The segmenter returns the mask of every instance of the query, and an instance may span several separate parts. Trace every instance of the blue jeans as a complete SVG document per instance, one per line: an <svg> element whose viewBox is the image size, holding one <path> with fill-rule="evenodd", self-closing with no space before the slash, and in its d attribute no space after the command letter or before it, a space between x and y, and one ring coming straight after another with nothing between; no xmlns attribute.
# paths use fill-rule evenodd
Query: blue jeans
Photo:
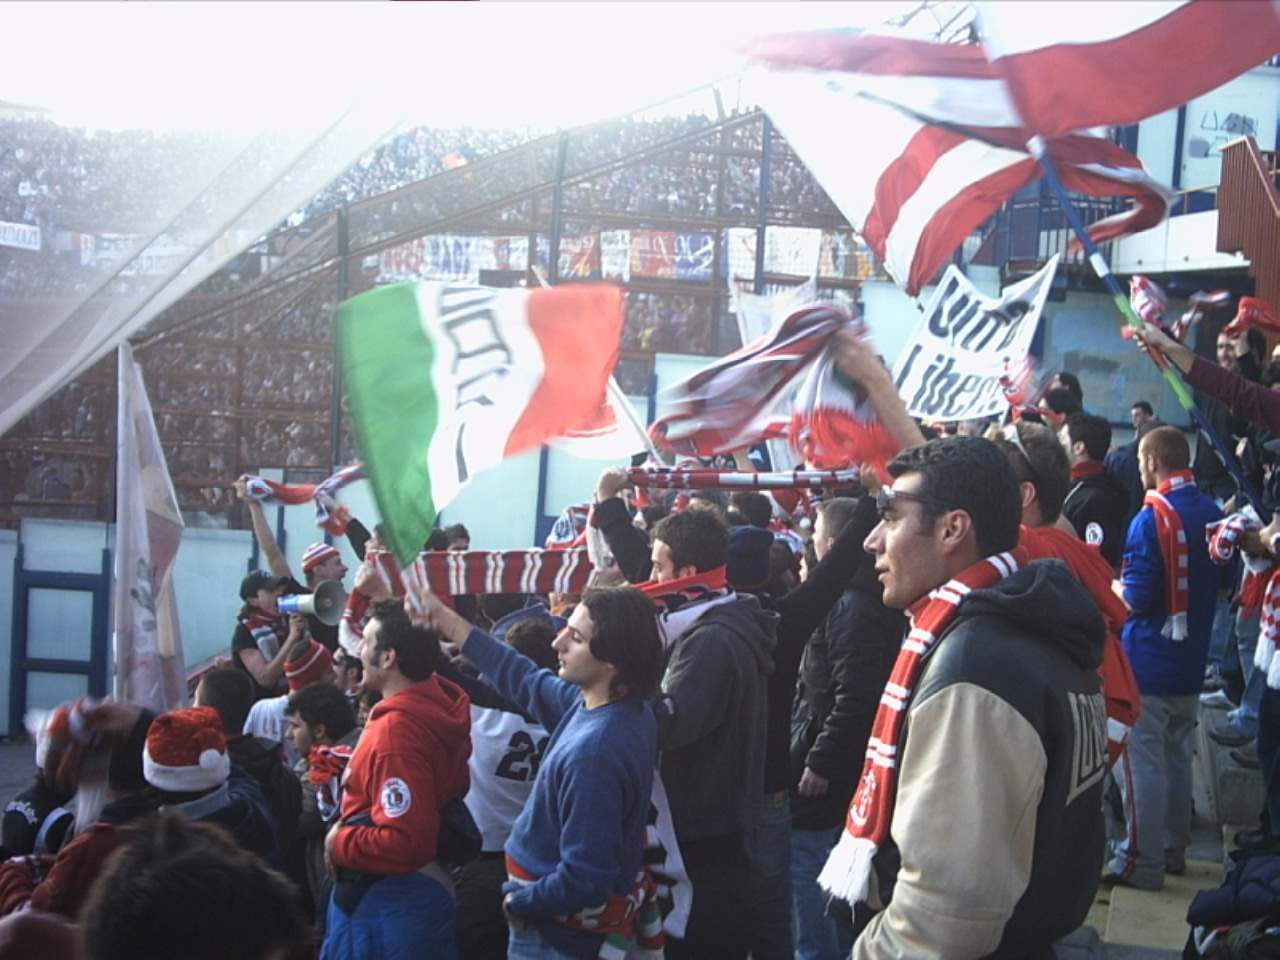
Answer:
<svg viewBox="0 0 1280 960"><path fill-rule="evenodd" d="M510 928L508 936L508 947L507 954L508 960L574 960L574 955L562 952L554 947L540 934L535 926L529 925L522 929Z"/></svg>
<svg viewBox="0 0 1280 960"><path fill-rule="evenodd" d="M1208 657L1208 663L1214 666L1221 667L1231 642L1233 629L1235 621L1229 600L1220 597L1216 602L1211 630Z"/></svg>
<svg viewBox="0 0 1280 960"><path fill-rule="evenodd" d="M817 878L840 834L842 826L825 830L808 830L792 829L791 834L791 857L792 897L796 938L795 947L795 960L838 960L851 954L853 942L852 931L845 922L828 913L826 907L828 896L818 885Z"/></svg>
<svg viewBox="0 0 1280 960"><path fill-rule="evenodd" d="M327 916L327 931L320 960L456 960L457 954L454 938L454 905L452 897L437 881L418 873L384 877L374 883L360 901L354 913L348 916L331 898Z"/></svg>
<svg viewBox="0 0 1280 960"><path fill-rule="evenodd" d="M751 900L752 904L751 957L755 960L792 960L793 952L791 923L790 824L790 805L786 790L762 798L755 826L746 831L747 854L751 865Z"/></svg>
<svg viewBox="0 0 1280 960"><path fill-rule="evenodd" d="M1239 707L1229 713L1229 721L1236 730L1247 736L1255 736L1257 732L1260 700L1266 685L1266 678L1254 664L1254 656L1260 632L1260 617L1256 614L1248 616L1242 608L1237 613L1234 622L1234 637L1245 685Z"/></svg>

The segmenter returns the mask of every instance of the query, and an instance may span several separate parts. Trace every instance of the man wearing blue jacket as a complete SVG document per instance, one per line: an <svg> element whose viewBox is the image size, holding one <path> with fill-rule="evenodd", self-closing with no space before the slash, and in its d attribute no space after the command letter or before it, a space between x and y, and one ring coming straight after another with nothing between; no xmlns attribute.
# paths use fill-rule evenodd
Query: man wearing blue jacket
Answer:
<svg viewBox="0 0 1280 960"><path fill-rule="evenodd" d="M1183 873L1191 823L1193 738L1216 598L1223 583L1223 569L1212 564L1207 551L1205 527L1223 516L1213 501L1196 489L1187 441L1178 429L1163 425L1144 436L1139 447L1139 466L1146 491L1143 508L1131 522L1126 540L1121 578L1123 598L1130 612L1121 636L1141 693L1141 713L1131 732L1118 777L1125 800L1125 838L1114 842L1104 881L1153 890L1162 888L1165 873Z"/></svg>

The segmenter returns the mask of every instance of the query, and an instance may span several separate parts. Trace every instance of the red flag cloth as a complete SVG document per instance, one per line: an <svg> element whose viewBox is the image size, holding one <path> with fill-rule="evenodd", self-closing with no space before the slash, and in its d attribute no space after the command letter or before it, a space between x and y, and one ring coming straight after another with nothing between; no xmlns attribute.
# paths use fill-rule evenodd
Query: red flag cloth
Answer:
<svg viewBox="0 0 1280 960"><path fill-rule="evenodd" d="M757 98L837 206L882 261L888 273L911 294L918 294L965 240L1020 189L1040 177L1042 170L1026 145L1033 132L1021 124L1011 106L1003 78L978 46L936 44L893 37L792 34L761 38L747 52L777 68L807 67L820 73L767 73L759 77ZM1138 158L1105 139L1083 133L1052 137L1045 146L1067 188L1090 196L1134 198L1134 208L1092 224L1088 230L1096 243L1156 226L1167 214L1168 193L1145 173ZM876 138L857 142L857 163L851 162L849 145L831 134L831 129L876 129Z"/></svg>
<svg viewBox="0 0 1280 960"><path fill-rule="evenodd" d="M1008 83L1010 104L1030 132L1050 137L1085 128L1128 125L1188 102L1273 57L1280 48L1280 12L1273 2L1223 3L1218 0L1188 0L1184 2L1113 4L1087 10L1073 4L978 3L990 63Z"/></svg>
<svg viewBox="0 0 1280 960"><path fill-rule="evenodd" d="M1240 298L1236 317L1224 328L1223 333L1236 337L1251 328L1259 328L1272 335L1280 334L1280 328L1268 305L1260 299L1246 296Z"/></svg>
<svg viewBox="0 0 1280 960"><path fill-rule="evenodd" d="M710 365L666 392L674 411L656 421L650 432L657 446L686 456L707 457L730 453L747 445L789 434L792 446L819 469L838 469L865 463L879 471L898 450L897 444L876 417L863 391L837 372L829 350L830 337L839 329L858 325L852 314L842 305L824 302L805 306L791 313L761 338Z"/></svg>

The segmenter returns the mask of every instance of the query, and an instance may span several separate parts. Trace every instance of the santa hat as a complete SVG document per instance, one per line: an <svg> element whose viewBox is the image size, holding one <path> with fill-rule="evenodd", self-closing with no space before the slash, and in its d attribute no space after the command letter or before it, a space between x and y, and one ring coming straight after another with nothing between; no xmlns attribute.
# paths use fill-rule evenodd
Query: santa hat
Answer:
<svg viewBox="0 0 1280 960"><path fill-rule="evenodd" d="M311 640L301 655L294 657L291 653L284 666L284 672L290 692L295 692L313 684L332 669L332 656L326 648L315 640Z"/></svg>
<svg viewBox="0 0 1280 960"><path fill-rule="evenodd" d="M153 721L147 734L143 757L144 776L149 784L161 790L176 793L191 793L211 790L225 782L231 770L221 720L215 710L209 707L194 707L169 712L159 716Z"/></svg>
<svg viewBox="0 0 1280 960"><path fill-rule="evenodd" d="M307 547L302 557L302 569L304 574L309 572L316 566L333 557L339 556L339 551L331 545L321 542L316 542Z"/></svg>

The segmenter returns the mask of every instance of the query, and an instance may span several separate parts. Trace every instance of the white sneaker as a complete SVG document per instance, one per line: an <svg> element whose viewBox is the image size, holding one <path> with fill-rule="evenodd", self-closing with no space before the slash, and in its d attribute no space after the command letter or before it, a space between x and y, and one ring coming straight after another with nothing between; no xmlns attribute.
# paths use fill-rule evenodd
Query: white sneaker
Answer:
<svg viewBox="0 0 1280 960"><path fill-rule="evenodd" d="M1218 690L1210 693L1204 693L1200 695L1200 704L1207 707L1226 709L1232 709L1237 706L1226 694L1224 690Z"/></svg>

